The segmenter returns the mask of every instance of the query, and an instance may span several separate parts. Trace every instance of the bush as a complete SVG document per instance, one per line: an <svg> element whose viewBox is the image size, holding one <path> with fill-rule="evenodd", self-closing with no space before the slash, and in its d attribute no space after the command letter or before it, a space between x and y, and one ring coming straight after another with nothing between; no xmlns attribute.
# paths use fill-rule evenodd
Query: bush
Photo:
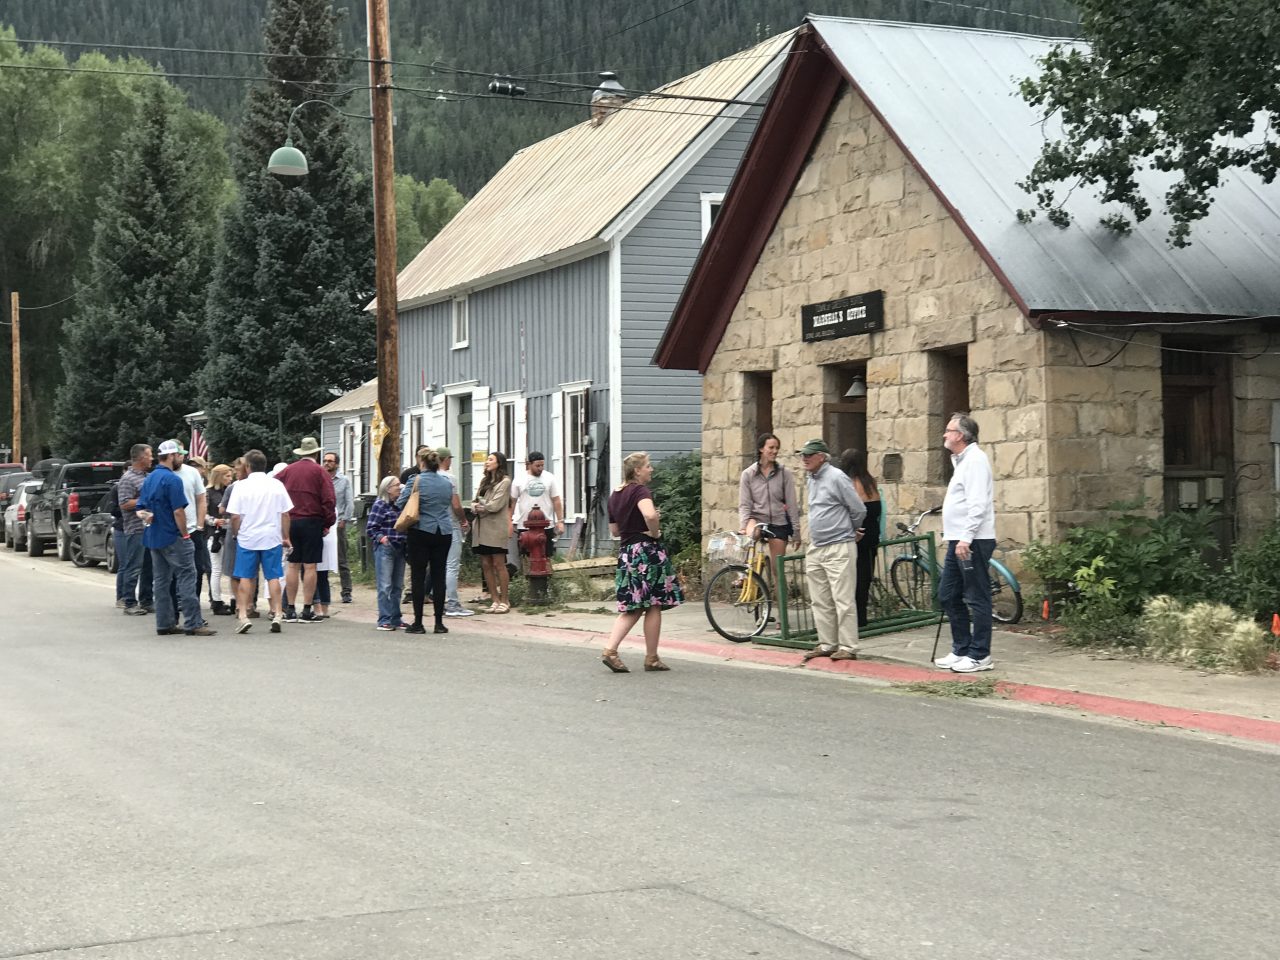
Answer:
<svg viewBox="0 0 1280 960"><path fill-rule="evenodd" d="M1280 521L1276 521L1254 542L1236 548L1229 566L1219 578L1214 592L1215 596L1239 610L1246 612L1265 625L1269 625L1274 614L1280 613Z"/></svg>
<svg viewBox="0 0 1280 960"><path fill-rule="evenodd" d="M1138 627L1138 635L1149 655L1211 669L1255 671L1263 666L1271 649L1267 634L1251 617L1240 614L1223 603L1198 602L1187 606L1172 597L1161 595L1147 600Z"/></svg>
<svg viewBox="0 0 1280 960"><path fill-rule="evenodd" d="M656 465L651 484L655 502L661 513L662 539L672 556L680 563L690 549L700 552L701 542L701 461L699 453L691 453L670 457Z"/></svg>
<svg viewBox="0 0 1280 960"><path fill-rule="evenodd" d="M1104 562L1107 578L1113 582L1108 597L1129 616L1137 616L1146 598L1165 593L1185 599L1206 599L1214 590L1216 577L1206 558L1214 553L1218 545L1211 526L1218 516L1210 507L1191 512L1181 512L1152 517L1123 512L1091 525L1073 528L1061 542L1050 544L1039 541L1029 544L1022 556L1026 566L1046 582L1075 583L1080 571L1090 569L1099 558ZM1135 505L1120 504L1107 509L1115 511L1130 509Z"/></svg>

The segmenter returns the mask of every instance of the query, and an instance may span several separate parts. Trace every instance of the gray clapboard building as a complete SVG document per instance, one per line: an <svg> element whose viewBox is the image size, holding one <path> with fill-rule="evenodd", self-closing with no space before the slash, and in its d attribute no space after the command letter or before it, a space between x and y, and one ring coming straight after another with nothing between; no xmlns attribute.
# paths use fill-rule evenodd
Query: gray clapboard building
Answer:
<svg viewBox="0 0 1280 960"><path fill-rule="evenodd" d="M633 450L647 449L656 461L700 448L702 379L696 371L658 369L651 358L752 133L791 43L788 32L647 94L627 101L597 90L591 119L518 152L402 272L398 280L402 441L406 462L420 443L451 447L464 501L478 487L487 451L506 452L518 474L529 450L541 450L562 485L571 541L579 541L606 488L620 481L620 459Z"/></svg>

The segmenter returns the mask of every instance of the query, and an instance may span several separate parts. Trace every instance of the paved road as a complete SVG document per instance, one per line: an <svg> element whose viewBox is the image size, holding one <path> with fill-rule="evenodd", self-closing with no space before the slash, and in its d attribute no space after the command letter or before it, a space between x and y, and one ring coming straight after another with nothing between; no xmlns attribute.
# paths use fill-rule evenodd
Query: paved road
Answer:
<svg viewBox="0 0 1280 960"><path fill-rule="evenodd" d="M923 958L1272 960L1280 937L1275 901L1277 753L990 703L915 698L832 677L678 660L671 674L612 676L578 649L483 635L475 617L443 639L383 635L347 622L207 639L157 638L145 623L115 615L106 574L3 553L0 566L0 956L107 960L527 958L542 960L714 958Z"/></svg>

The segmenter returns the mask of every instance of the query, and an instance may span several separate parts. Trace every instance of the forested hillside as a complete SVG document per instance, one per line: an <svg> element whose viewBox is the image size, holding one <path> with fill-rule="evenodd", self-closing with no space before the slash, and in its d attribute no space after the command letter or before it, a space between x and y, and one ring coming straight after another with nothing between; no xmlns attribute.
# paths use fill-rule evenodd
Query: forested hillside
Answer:
<svg viewBox="0 0 1280 960"><path fill-rule="evenodd" d="M976 0L971 4L938 0L701 0L642 0L629 4L603 4L586 0L447 0L391 0L396 85L416 91L397 94L397 151L399 168L424 182L444 176L469 196L517 149L585 118L586 93L528 83L529 96L569 100L564 106L495 99L437 100L436 90L483 93L487 79L429 69L434 60L465 70L590 84L600 69L616 70L627 87L647 90L799 23L805 12L975 26L1055 36L1074 35L1075 10L1067 0ZM2 0L0 22L13 26L21 38L250 51L262 50L260 23L266 0L204 0L190 5L164 0ZM172 73L263 76L262 63L248 56L136 52ZM194 101L234 125L247 80L183 79ZM354 56L365 56L365 3L353 0L344 23L343 34ZM353 88L367 82L363 63L349 71ZM361 111L359 91L348 100L348 110ZM125 51L104 49L111 56Z"/></svg>

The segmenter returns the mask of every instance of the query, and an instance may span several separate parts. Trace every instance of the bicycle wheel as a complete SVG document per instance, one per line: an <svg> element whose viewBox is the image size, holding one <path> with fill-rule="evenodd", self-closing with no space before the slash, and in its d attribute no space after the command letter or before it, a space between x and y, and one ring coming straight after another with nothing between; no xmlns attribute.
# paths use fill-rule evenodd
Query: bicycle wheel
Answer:
<svg viewBox="0 0 1280 960"><path fill-rule="evenodd" d="M771 594L768 583L742 565L730 565L715 574L705 590L704 605L708 620L717 633L733 642L744 642L762 633L768 623L772 609Z"/></svg>
<svg viewBox="0 0 1280 960"><path fill-rule="evenodd" d="M1002 568L993 563L989 567L989 571L992 594L992 614L994 619L1003 623L1016 623L1021 619L1024 607L1021 593L1009 576Z"/></svg>
<svg viewBox="0 0 1280 960"><path fill-rule="evenodd" d="M868 620L873 621L887 618L896 612L899 604L878 576L873 576L870 582L868 593Z"/></svg>
<svg viewBox="0 0 1280 960"><path fill-rule="evenodd" d="M890 568L890 580L895 592L905 607L914 610L929 610L933 608L932 586L927 572L923 565L912 556L901 556L894 560Z"/></svg>

